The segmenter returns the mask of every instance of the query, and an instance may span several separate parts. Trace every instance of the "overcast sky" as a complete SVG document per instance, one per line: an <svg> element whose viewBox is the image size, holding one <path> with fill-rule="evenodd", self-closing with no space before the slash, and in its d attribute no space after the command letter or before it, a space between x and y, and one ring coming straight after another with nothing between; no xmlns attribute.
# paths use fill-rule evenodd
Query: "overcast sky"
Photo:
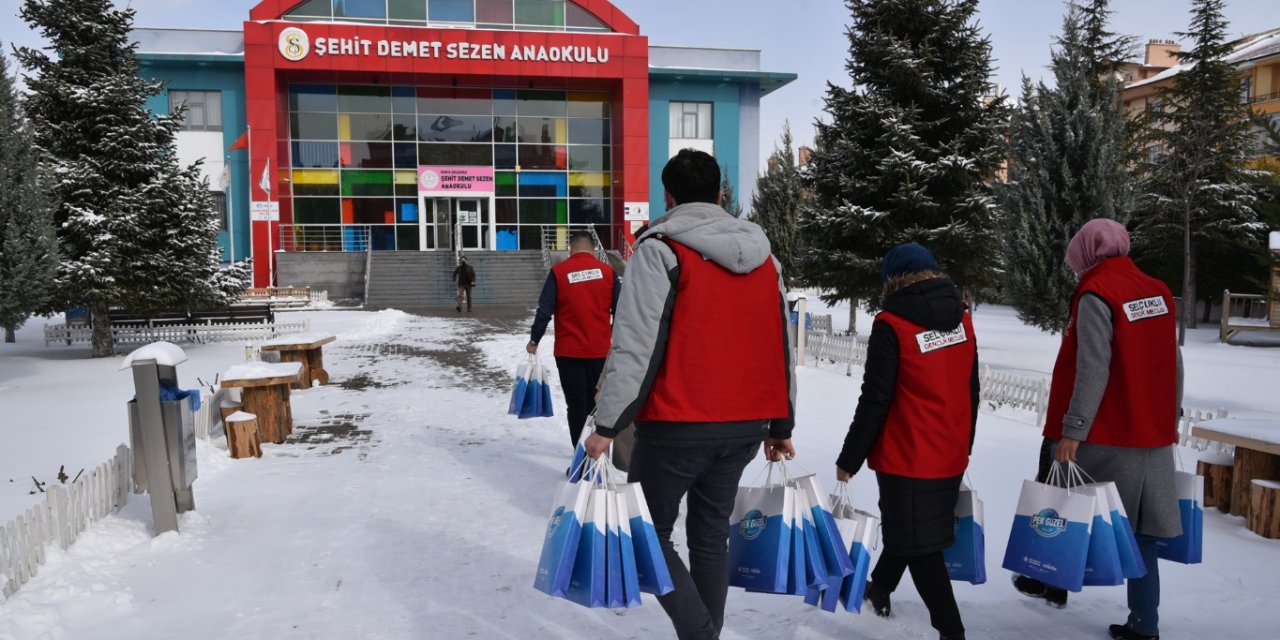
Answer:
<svg viewBox="0 0 1280 640"><path fill-rule="evenodd" d="M791 121L798 144L808 144L813 136L812 120L821 116L826 81L849 85L843 66L848 51L844 30L850 19L843 0L615 0L615 5L627 12L654 44L762 49L764 70L797 73L800 80L765 98L762 109L762 153L768 154L785 121ZM979 18L984 31L991 36L996 62L995 82L1015 93L1023 73L1037 80L1043 75L1053 37L1059 30L1065 4L1059 0L982 0ZM164 27L240 28L255 0L131 0L138 13L136 26ZM1143 39L1170 38L1187 27L1189 0L1113 0L1114 29ZM1226 12L1233 37L1280 27L1278 0L1229 0ZM21 0L0 0L0 38L8 53L10 44L33 45L39 40L16 16Z"/></svg>

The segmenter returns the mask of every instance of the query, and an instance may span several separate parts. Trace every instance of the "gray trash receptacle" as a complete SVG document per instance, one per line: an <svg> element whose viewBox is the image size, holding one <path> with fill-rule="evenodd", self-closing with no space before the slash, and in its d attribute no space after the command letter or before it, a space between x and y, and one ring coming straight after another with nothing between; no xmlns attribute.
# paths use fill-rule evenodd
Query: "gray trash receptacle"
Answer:
<svg viewBox="0 0 1280 640"><path fill-rule="evenodd" d="M197 477L196 450L193 413L187 399L173 401L160 402L170 474L174 488L192 487ZM142 445L141 424L135 399L128 402L130 428L130 445L134 455L133 473L134 493L139 494L147 493L145 449Z"/></svg>

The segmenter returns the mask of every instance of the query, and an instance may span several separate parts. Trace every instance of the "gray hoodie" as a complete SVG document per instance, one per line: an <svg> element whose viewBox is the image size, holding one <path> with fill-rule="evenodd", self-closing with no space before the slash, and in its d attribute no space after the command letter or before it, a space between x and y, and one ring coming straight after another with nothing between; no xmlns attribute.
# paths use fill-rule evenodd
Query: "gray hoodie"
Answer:
<svg viewBox="0 0 1280 640"><path fill-rule="evenodd" d="M656 238L667 237L699 253L734 273L748 274L772 259L779 273L780 300L785 299L780 264L771 256L769 241L760 227L751 222L734 218L718 206L705 203L691 203L676 207L656 222L642 235L636 252L628 264L616 311L611 348L604 382L595 413L596 430L609 438L633 422L646 400L665 354L667 331L673 305L678 304L673 283L678 277L679 267L676 256L669 246ZM789 418L772 420L769 428L771 438L789 438L794 424L794 411L796 391L793 361L789 338L778 357L785 359L788 380ZM785 326L789 327L785 306L779 303Z"/></svg>

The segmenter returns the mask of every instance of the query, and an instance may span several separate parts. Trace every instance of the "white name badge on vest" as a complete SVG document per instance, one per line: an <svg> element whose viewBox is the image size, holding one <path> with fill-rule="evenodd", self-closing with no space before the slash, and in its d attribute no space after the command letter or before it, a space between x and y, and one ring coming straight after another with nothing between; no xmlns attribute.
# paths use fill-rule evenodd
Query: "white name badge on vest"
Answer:
<svg viewBox="0 0 1280 640"><path fill-rule="evenodd" d="M1163 297L1158 296L1154 297L1131 301L1123 304L1124 310L1129 321L1132 322L1153 317L1167 315L1170 311Z"/></svg>
<svg viewBox="0 0 1280 640"><path fill-rule="evenodd" d="M954 331L928 331L915 335L922 354L965 343L968 339L964 324L960 324Z"/></svg>
<svg viewBox="0 0 1280 640"><path fill-rule="evenodd" d="M568 283L573 284L604 279L603 271L599 268L572 272L567 275Z"/></svg>

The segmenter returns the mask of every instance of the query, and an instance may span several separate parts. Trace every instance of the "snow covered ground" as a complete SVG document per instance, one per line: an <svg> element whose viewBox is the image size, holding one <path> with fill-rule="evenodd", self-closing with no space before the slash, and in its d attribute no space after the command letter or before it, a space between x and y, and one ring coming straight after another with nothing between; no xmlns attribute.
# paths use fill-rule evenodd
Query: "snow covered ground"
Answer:
<svg viewBox="0 0 1280 640"><path fill-rule="evenodd" d="M132 496L128 507L88 530L68 552L54 552L37 577L0 605L0 640L296 638L483 639L673 638L661 608L647 595L643 607L622 612L588 610L531 589L548 508L570 452L563 418L518 421L505 414L509 370L522 356L527 321L487 318L480 307L475 317L425 317L395 312L295 312L339 340L324 350L333 385L293 393L296 442L265 446L262 460L228 460L221 438L200 445L195 512L183 516L181 533L152 538L146 496ZM62 464L70 473L102 463L127 436L124 404L132 394L130 375L116 371L122 358L89 360L85 348L42 347L38 322L19 331L19 345L0 345L0 520L5 522L39 497L28 495L32 475L49 482ZM986 504L988 585L955 585L971 638L1100 638L1125 615L1124 588L1089 588L1061 612L1015 593L999 566L1021 481L1033 473L1040 438L1031 413L999 409L982 413L971 475ZM1244 529L1243 519L1207 512L1205 564L1192 566L1163 563L1162 635L1167 638L1270 638L1274 615L1269 609L1280 570L1280 542L1264 540ZM895 594L894 619L819 612L795 598L730 591L725 638L872 638L899 640L937 637L909 580ZM1258 417L1279 417L1280 349L1218 346L1214 329L1189 336L1187 406ZM833 462L856 403L860 371L851 379L839 368L804 368L800 374L798 466L833 483ZM1024 327L1006 307L984 306L975 314L983 362L997 368L1047 376L1058 339ZM184 345L191 360L179 368L182 386L191 388L244 359L243 344ZM876 491L872 476L859 474L852 485L859 507L875 509ZM847 321L847 310L835 309L837 329ZM760 469L759 461L744 475L749 481Z"/></svg>

